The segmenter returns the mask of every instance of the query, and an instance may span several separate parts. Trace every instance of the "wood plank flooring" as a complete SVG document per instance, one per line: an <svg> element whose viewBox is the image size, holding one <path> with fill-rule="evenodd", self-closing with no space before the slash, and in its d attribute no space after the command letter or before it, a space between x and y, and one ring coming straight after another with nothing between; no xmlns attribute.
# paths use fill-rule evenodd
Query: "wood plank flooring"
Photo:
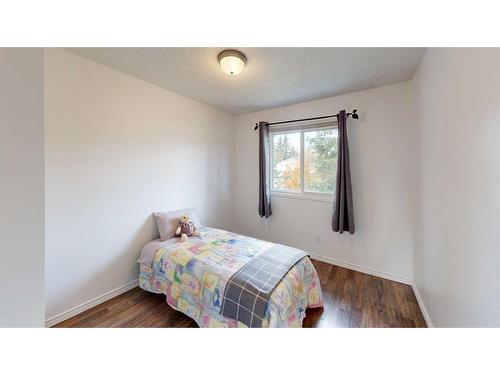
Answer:
<svg viewBox="0 0 500 375"><path fill-rule="evenodd" d="M313 260L321 282L325 303L323 308L308 309L303 323L303 327L427 327L411 287L407 285ZM147 292L137 287L59 324L55 327L198 327L192 319L168 306L165 300L165 296Z"/></svg>

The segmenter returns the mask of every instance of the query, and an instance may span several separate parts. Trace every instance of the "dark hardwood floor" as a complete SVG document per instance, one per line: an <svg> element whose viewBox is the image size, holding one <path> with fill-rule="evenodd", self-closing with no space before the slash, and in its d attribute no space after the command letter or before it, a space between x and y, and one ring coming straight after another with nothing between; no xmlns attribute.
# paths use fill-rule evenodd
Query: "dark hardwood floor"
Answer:
<svg viewBox="0 0 500 375"><path fill-rule="evenodd" d="M308 309L303 323L303 327L427 327L411 287L407 285L313 260L321 282L325 303L324 308ZM165 300L165 296L147 292L137 287L108 301L94 307L57 325L56 327L197 327L196 323L185 315L169 307Z"/></svg>

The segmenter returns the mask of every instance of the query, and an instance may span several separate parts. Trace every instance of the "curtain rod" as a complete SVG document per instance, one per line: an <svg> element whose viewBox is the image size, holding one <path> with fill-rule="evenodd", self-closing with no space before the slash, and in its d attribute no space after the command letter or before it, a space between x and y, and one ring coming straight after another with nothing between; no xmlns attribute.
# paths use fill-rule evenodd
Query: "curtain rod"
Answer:
<svg viewBox="0 0 500 375"><path fill-rule="evenodd" d="M319 117L305 118L292 120L284 121L269 123L267 124L268 126L282 124L297 122L315 120L337 117L340 114L338 113L334 115L321 116ZM347 117L352 116L353 119L358 119L359 117L357 113L357 109L353 109L353 111L349 113L347 113ZM254 129L254 131L258 129L258 123L256 123Z"/></svg>

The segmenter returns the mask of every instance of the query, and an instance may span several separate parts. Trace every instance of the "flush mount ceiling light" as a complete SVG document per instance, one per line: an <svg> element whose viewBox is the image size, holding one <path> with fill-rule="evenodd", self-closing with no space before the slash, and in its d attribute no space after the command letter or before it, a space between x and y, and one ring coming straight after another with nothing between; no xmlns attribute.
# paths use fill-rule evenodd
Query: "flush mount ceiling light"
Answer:
<svg viewBox="0 0 500 375"><path fill-rule="evenodd" d="M227 74L231 76L235 76L241 73L246 63L246 59L245 55L238 51L234 50L225 50L218 55L218 59L221 67L223 71Z"/></svg>

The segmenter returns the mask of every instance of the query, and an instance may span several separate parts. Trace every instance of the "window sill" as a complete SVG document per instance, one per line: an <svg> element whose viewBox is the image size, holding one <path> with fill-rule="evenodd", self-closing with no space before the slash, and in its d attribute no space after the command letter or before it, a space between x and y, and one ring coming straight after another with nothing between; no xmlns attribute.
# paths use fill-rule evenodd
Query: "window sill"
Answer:
<svg viewBox="0 0 500 375"><path fill-rule="evenodd" d="M298 193L284 192L272 191L271 194L272 197L279 197L293 199L307 200L325 202L334 203L334 194L310 193Z"/></svg>

